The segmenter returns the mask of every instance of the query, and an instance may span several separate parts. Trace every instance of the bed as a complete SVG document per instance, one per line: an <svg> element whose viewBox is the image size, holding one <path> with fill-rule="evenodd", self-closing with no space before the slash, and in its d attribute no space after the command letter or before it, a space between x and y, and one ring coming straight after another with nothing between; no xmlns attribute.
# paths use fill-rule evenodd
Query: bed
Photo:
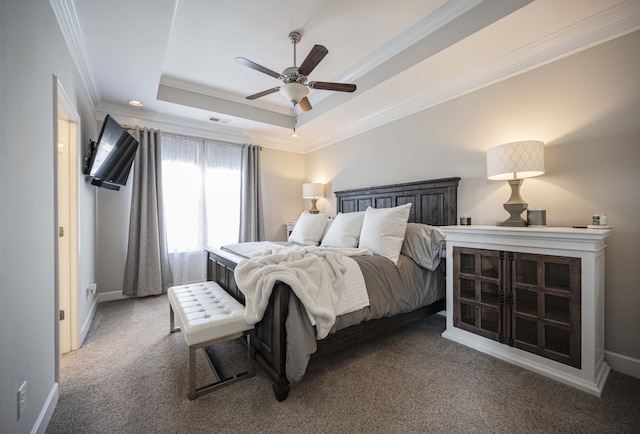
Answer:
<svg viewBox="0 0 640 434"><path fill-rule="evenodd" d="M338 213L349 213L365 211L370 207L378 209L392 208L405 206L409 208L408 222L437 226L456 225L457 207L457 188L460 177L433 180L340 191L335 193ZM273 389L278 402L286 399L293 383L287 375L287 358L291 356L290 349L300 341L298 330L310 327L308 318L303 315L301 305L290 286L278 281L274 284L264 316L255 326L253 343L256 361L264 368L273 382ZM302 345L314 345L306 352L313 352L310 357L312 361L337 351L341 351L379 335L407 325L444 309L444 289L436 300L402 313L371 319L358 311L338 317L336 324L326 338ZM244 294L239 290L234 273L237 265L247 258L241 255L224 249L208 249L207 278L219 284L230 294L244 304L245 300ZM376 262L377 258L364 257L357 262L370 268L380 268ZM435 277L442 274L442 281L437 285L444 287L444 266L442 262L433 273ZM401 255L398 265L412 261Z"/></svg>

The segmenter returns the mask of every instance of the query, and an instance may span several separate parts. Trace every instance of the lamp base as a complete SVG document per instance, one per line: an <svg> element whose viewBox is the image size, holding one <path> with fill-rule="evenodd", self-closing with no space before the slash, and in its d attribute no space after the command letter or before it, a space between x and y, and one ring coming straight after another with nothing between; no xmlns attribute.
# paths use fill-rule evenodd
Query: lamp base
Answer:
<svg viewBox="0 0 640 434"><path fill-rule="evenodd" d="M520 195L519 190L523 180L521 179L513 179L508 181L511 187L511 196L507 202L503 205L506 211L510 212L510 216L506 221L496 223L497 226L522 227L527 227L527 221L520 216L528 208L528 204L524 202Z"/></svg>
<svg viewBox="0 0 640 434"><path fill-rule="evenodd" d="M496 226L521 227L526 227L528 222L524 221L518 221L520 220L512 221L510 217L509 219L508 219L504 221L498 221L496 222Z"/></svg>
<svg viewBox="0 0 640 434"><path fill-rule="evenodd" d="M312 206L310 210L308 212L311 214L319 214L319 210L316 206L317 199L310 199L311 201Z"/></svg>

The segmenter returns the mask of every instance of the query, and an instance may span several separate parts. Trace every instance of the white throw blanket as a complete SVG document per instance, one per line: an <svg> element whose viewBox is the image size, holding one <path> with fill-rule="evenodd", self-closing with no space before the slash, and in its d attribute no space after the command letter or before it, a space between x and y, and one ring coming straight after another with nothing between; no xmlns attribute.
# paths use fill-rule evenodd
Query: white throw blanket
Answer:
<svg viewBox="0 0 640 434"><path fill-rule="evenodd" d="M263 246L261 251L258 245L249 246L243 253L239 252L235 245L228 248L233 251L252 257L241 262L236 266L234 274L238 288L245 294L246 319L249 324L255 324L261 320L270 298L275 282L280 281L290 286L305 308L311 320L316 326L316 338L321 339L327 336L335 322L336 316L363 308L369 305L369 300L362 274L358 265L350 256L363 255L372 255L368 249L340 249L304 246L300 247L285 246L269 243Z"/></svg>

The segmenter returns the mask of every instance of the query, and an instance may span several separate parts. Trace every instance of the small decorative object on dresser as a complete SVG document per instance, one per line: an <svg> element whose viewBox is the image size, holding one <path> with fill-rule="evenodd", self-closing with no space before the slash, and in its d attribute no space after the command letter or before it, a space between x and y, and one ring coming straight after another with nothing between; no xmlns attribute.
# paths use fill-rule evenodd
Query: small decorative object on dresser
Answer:
<svg viewBox="0 0 640 434"><path fill-rule="evenodd" d="M604 294L605 248L609 230L583 230L571 228L538 227L518 228L486 226L446 226L441 228L446 234L447 280L446 284L447 324L442 336L575 387L599 397L610 370L604 359Z"/></svg>
<svg viewBox="0 0 640 434"><path fill-rule="evenodd" d="M546 226L546 210L542 209L528 209L527 212L527 226Z"/></svg>

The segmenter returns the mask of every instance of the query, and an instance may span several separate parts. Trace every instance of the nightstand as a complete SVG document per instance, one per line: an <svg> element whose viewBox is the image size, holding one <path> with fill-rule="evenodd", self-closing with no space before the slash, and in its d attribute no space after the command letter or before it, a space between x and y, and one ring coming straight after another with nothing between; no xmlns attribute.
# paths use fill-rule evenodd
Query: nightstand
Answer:
<svg viewBox="0 0 640 434"><path fill-rule="evenodd" d="M293 231L297 221L285 221L284 223L286 227L287 231L287 240Z"/></svg>

